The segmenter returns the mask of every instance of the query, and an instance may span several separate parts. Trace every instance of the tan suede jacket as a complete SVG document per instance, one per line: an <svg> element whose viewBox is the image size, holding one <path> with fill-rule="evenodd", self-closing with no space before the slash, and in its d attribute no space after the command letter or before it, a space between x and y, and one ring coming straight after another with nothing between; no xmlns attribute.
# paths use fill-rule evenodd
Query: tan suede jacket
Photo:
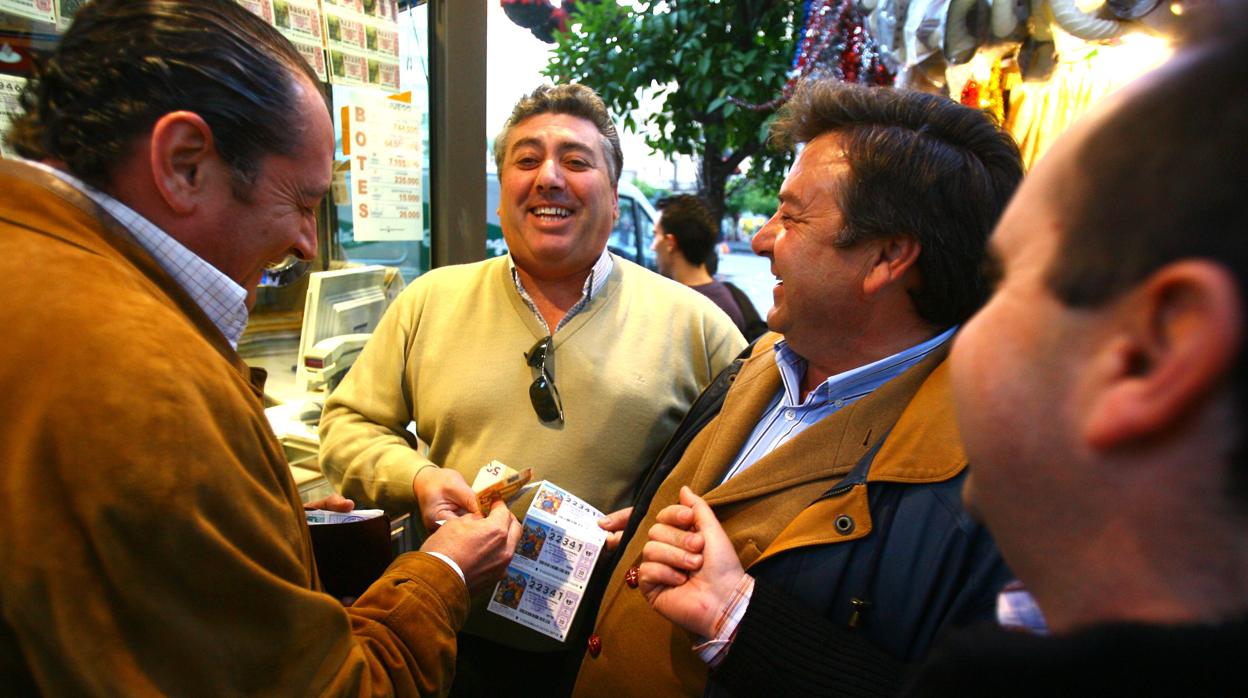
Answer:
<svg viewBox="0 0 1248 698"><path fill-rule="evenodd" d="M5 349L0 371L0 671L4 693L60 695L207 695L438 694L449 684L454 664L454 634L466 616L468 595L453 569L424 553L405 555L349 610L320 591L307 529L287 464L263 414L261 395L247 367L195 303L112 218L73 188L30 165L0 160L0 322Z"/></svg>
<svg viewBox="0 0 1248 698"><path fill-rule="evenodd" d="M636 535L629 542L603 598L594 627L599 652L586 652L573 695L587 697L637 695L660 696L702 695L707 685L707 667L691 648L696 639L652 610L641 592L624 581L629 569L639 564L649 529L663 507L678 501L679 487L687 485L714 509L747 571L772 557L792 550L850 543L873 531L867 489L874 482L936 483L950 479L966 468L966 460L952 416L944 349L936 352L860 401L824 419L757 461L750 469L722 484L721 479L782 382L771 349L777 335L764 336L737 376L720 412L694 439L654 497ZM873 461L868 482L839 497L820 499L886 434L890 434ZM836 529L831 523L843 515L857 523L848 531Z"/></svg>

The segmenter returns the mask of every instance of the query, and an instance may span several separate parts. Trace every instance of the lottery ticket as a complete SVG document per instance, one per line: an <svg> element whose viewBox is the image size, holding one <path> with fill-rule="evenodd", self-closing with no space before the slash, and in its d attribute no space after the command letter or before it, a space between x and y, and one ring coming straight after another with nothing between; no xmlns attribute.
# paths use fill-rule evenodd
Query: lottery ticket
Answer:
<svg viewBox="0 0 1248 698"><path fill-rule="evenodd" d="M542 482L524 519L521 537L504 579L497 584L488 606L488 610L561 641L565 639L607 535L595 523L603 514L570 493L548 482Z"/></svg>
<svg viewBox="0 0 1248 698"><path fill-rule="evenodd" d="M531 571L547 575L583 590L588 581L601 551L601 543L592 531L584 531L578 526L561 525L532 510L526 515L520 540L515 550L514 565Z"/></svg>
<svg viewBox="0 0 1248 698"><path fill-rule="evenodd" d="M559 584L539 575L531 575L510 565L504 579L498 583L488 606L488 610L560 641L565 640L580 601L580 593L569 586Z"/></svg>
<svg viewBox="0 0 1248 698"><path fill-rule="evenodd" d="M536 510L548 517L600 533L605 537L605 533L598 527L597 522L604 514L571 493L547 481L542 481L529 509L530 514Z"/></svg>

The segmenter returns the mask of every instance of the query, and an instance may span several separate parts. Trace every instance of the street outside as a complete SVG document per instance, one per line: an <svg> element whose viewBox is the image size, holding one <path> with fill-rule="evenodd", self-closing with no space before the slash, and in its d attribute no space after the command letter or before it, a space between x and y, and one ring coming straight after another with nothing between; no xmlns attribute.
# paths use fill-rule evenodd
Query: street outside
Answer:
<svg viewBox="0 0 1248 698"><path fill-rule="evenodd" d="M730 253L721 255L717 274L722 281L729 281L740 288L748 295L760 316L765 319L773 304L773 290L776 280L770 270L770 263L768 259L755 255L746 242L729 242Z"/></svg>

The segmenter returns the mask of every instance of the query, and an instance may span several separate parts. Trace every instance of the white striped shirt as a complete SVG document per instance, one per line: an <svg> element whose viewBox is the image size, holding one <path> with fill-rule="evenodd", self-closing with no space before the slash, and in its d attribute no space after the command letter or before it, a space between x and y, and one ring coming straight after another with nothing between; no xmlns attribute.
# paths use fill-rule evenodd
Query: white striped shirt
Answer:
<svg viewBox="0 0 1248 698"><path fill-rule="evenodd" d="M807 396L805 400L801 400L801 382L807 368L806 360L788 347L784 339L775 343L775 360L781 375L783 387L772 400L722 481L728 480L748 468L765 455L827 416L864 397L917 363L950 338L956 330L956 326L926 341L883 359L829 377Z"/></svg>
<svg viewBox="0 0 1248 698"><path fill-rule="evenodd" d="M545 329L548 335L552 335L565 325L568 321L585 308L596 294L602 289L613 267L614 261L605 247L600 256L594 265L582 288L582 297L576 304L571 307L553 331L549 327L530 296L525 289L521 280L513 259L509 253L508 258L509 267L516 290L532 312Z"/></svg>
<svg viewBox="0 0 1248 698"><path fill-rule="evenodd" d="M247 293L244 288L134 210L109 195L94 188L68 173L38 162L26 161L27 163L49 172L81 192L114 217L133 235L135 239L157 262L193 299L235 348L248 322L249 312L246 303Z"/></svg>

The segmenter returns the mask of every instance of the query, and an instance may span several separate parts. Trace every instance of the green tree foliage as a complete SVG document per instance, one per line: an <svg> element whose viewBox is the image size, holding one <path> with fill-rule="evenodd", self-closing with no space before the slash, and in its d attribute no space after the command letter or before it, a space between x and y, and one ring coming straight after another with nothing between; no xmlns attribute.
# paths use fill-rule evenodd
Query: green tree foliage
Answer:
<svg viewBox="0 0 1248 698"><path fill-rule="evenodd" d="M558 81L575 81L594 87L629 130L642 133L648 146L670 157L680 153L699 159L698 190L720 218L726 211L726 184L747 158L752 164L750 177L761 177L772 183L772 192L791 155L765 147L767 130L773 110L758 111L741 107L730 98L756 105L779 98L794 54L795 26L801 22L801 3L790 0L636 0L627 8L612 0L595 3L579 2L568 24L568 31L556 34L557 44L544 74ZM655 99L659 108L640 125L634 117L644 90Z"/></svg>
<svg viewBox="0 0 1248 698"><path fill-rule="evenodd" d="M743 176L735 178L728 183L725 213L732 218L734 231L738 229L741 216L747 212L768 217L774 214L778 206L778 186L768 178Z"/></svg>
<svg viewBox="0 0 1248 698"><path fill-rule="evenodd" d="M651 204L655 204L661 199L668 196L672 193L670 189L665 187L655 187L640 179L634 178L632 182L646 198Z"/></svg>

